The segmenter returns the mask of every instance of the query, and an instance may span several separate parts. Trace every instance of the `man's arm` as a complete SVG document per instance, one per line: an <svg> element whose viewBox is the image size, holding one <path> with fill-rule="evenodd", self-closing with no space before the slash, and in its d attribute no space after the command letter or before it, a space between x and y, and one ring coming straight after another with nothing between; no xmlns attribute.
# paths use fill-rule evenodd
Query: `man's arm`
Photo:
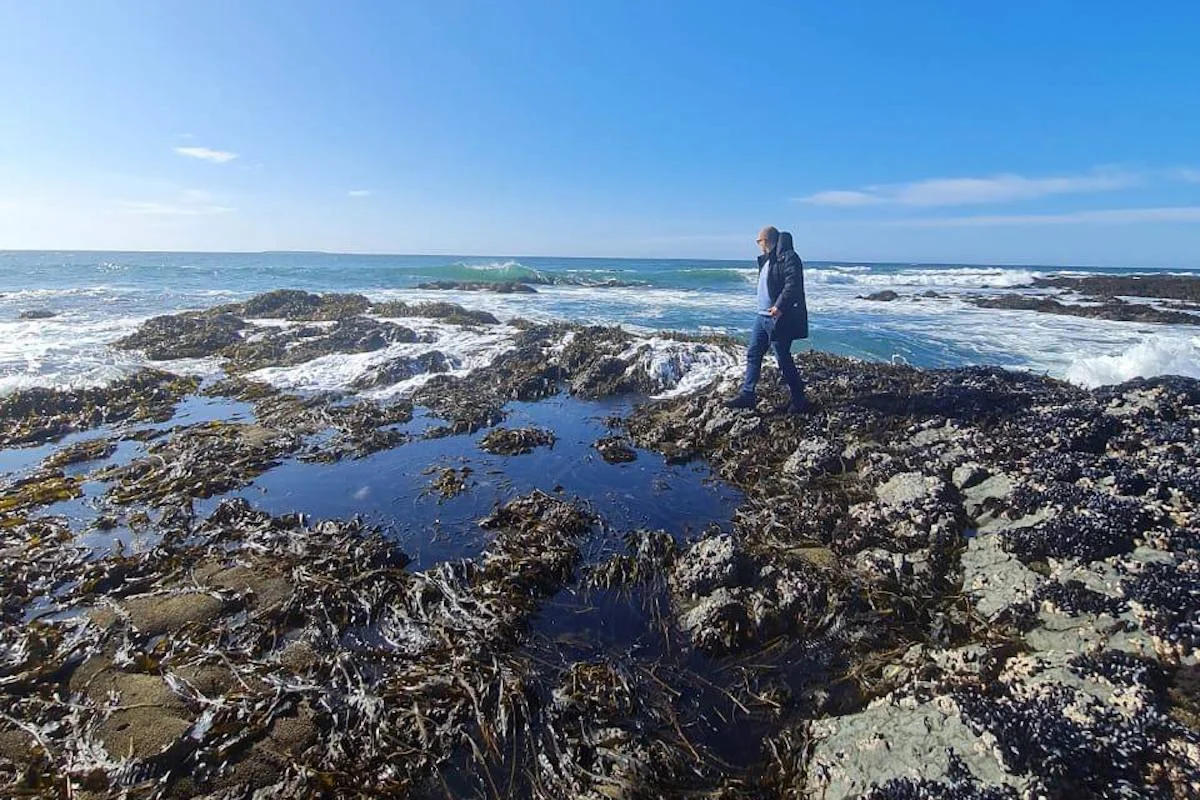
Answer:
<svg viewBox="0 0 1200 800"><path fill-rule="evenodd" d="M784 283L781 291L774 304L772 311L772 316L777 318L794 304L800 279L800 271L803 266L798 255L794 252L789 252L783 264Z"/></svg>

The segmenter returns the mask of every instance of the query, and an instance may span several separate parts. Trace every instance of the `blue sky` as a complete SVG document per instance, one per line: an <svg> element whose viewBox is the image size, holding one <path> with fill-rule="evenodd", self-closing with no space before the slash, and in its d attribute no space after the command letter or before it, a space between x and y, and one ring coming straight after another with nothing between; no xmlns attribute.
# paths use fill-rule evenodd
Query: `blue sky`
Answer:
<svg viewBox="0 0 1200 800"><path fill-rule="evenodd" d="M304 2L0 2L0 248L249 250L288 249L453 254L743 257L767 222L791 229L805 258L843 260L1200 266L1200 10L1195 2L815 2L762 3L690 2Z"/></svg>

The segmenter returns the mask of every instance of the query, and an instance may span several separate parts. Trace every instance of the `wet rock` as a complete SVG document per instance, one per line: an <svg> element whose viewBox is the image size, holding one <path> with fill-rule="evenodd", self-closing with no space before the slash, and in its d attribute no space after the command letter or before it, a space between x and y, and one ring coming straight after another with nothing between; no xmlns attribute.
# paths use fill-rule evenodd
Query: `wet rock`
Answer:
<svg viewBox="0 0 1200 800"><path fill-rule="evenodd" d="M933 570L929 553L920 551L907 553L892 552L881 548L862 550L856 554L853 567L857 573L870 583L887 588L902 588L910 594L915 594L929 585Z"/></svg>
<svg viewBox="0 0 1200 800"><path fill-rule="evenodd" d="M446 280L418 284L417 288L423 290L448 290L489 292L501 294L512 294L516 293L529 294L537 293L536 289L524 283L510 281L497 283L483 282L457 281Z"/></svg>
<svg viewBox="0 0 1200 800"><path fill-rule="evenodd" d="M1200 324L1200 316L1180 311L1160 310L1148 305L1129 303L1114 299L1099 305L1084 305L1064 304L1047 297L1030 297L1011 294L993 298L972 298L968 301L981 308L1008 310L1019 310L1121 321L1168 324Z"/></svg>
<svg viewBox="0 0 1200 800"><path fill-rule="evenodd" d="M165 751L176 743L191 727L190 721L164 709L145 707L136 707L114 711L101 725L97 733L100 740L110 755L117 758L127 758L148 759Z"/></svg>
<svg viewBox="0 0 1200 800"><path fill-rule="evenodd" d="M571 381L571 393L583 397L593 398L635 392L639 391L637 381L626 374L630 365L627 361L614 357L604 357L589 366Z"/></svg>
<svg viewBox="0 0 1200 800"><path fill-rule="evenodd" d="M754 637L753 623L750 616L745 591L721 587L699 598L677 617L679 627L699 649L709 652L724 652L744 644Z"/></svg>
<svg viewBox="0 0 1200 800"><path fill-rule="evenodd" d="M201 592L185 592L171 595L152 595L128 598L121 605L121 610L128 618L130 622L142 635L151 636L162 634L189 624L205 625L218 618L225 607L224 602L210 594Z"/></svg>
<svg viewBox="0 0 1200 800"><path fill-rule="evenodd" d="M556 437L552 431L530 427L517 429L496 428L481 439L479 447L486 452L501 455L518 455L531 453L537 447L552 447L556 441Z"/></svg>
<svg viewBox="0 0 1200 800"><path fill-rule="evenodd" d="M446 323L466 326L499 325L499 320L489 312L469 310L460 305L446 302L428 302L409 304L399 301L382 302L370 306L370 312L376 316L388 318L420 317L437 319Z"/></svg>
<svg viewBox="0 0 1200 800"><path fill-rule="evenodd" d="M1032 285L1039 288L1061 288L1101 297L1133 296L1175 299L1200 303L1200 279L1195 276L1171 275L1123 275L1119 276L1100 276L1035 278Z"/></svg>
<svg viewBox="0 0 1200 800"><path fill-rule="evenodd" d="M801 636L816 636L829 624L833 591L820 570L806 559L792 564L762 563L737 552L731 536L721 535L700 540L676 559L670 578L670 587L676 608L679 627L699 649L713 653L727 652L786 633Z"/></svg>
<svg viewBox="0 0 1200 800"><path fill-rule="evenodd" d="M176 402L197 387L199 381L156 370L143 370L129 377L120 379L105 387L93 387L66 391L41 388L25 389L0 396L0 447L11 447L56 440L68 434L108 424L126 421L164 421L173 414Z"/></svg>
<svg viewBox="0 0 1200 800"><path fill-rule="evenodd" d="M322 321L339 320L363 314L369 306L369 300L362 295L331 293L320 295L298 290L277 290L255 296L247 301L219 306L206 313L216 315L231 315L244 318L268 318L304 321Z"/></svg>
<svg viewBox="0 0 1200 800"><path fill-rule="evenodd" d="M993 510L1004 507L1003 501L1010 496L1015 486L1013 481L1009 476L1002 474L992 475L969 486L970 479L977 475L969 466L964 472L954 474L968 481L961 487L964 505L968 517L977 521L984 521L984 515Z"/></svg>
<svg viewBox="0 0 1200 800"><path fill-rule="evenodd" d="M187 358L199 358L216 355L226 348L242 341L241 331L247 325L242 319L230 314L186 313L182 314L155 317L145 322L133 333L115 342L114 346L122 349L142 351L148 359L154 361Z"/></svg>
<svg viewBox="0 0 1200 800"><path fill-rule="evenodd" d="M889 302L899 299L899 294L892 290L884 290L879 292L873 293L862 298L866 300L884 302Z"/></svg>
<svg viewBox="0 0 1200 800"><path fill-rule="evenodd" d="M614 464L631 462L637 460L637 454L627 437L617 436L600 438L593 446L607 463Z"/></svg>
<svg viewBox="0 0 1200 800"><path fill-rule="evenodd" d="M222 567L204 577L205 585L235 593L246 606L257 613L262 613L284 606L294 595L294 584L290 577L279 573L274 565L255 559L245 563L240 563Z"/></svg>
<svg viewBox="0 0 1200 800"><path fill-rule="evenodd" d="M48 309L31 309L20 312L19 319L26 320L38 320L52 318L57 316L57 312L52 311Z"/></svg>

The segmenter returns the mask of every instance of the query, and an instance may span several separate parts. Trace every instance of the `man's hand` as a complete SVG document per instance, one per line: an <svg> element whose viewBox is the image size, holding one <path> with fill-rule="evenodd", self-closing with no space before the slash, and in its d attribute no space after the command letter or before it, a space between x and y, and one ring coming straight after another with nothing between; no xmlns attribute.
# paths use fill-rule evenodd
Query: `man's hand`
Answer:
<svg viewBox="0 0 1200 800"><path fill-rule="evenodd" d="M774 319L778 320L782 316L782 312L775 306L772 306L768 311L769 315Z"/></svg>

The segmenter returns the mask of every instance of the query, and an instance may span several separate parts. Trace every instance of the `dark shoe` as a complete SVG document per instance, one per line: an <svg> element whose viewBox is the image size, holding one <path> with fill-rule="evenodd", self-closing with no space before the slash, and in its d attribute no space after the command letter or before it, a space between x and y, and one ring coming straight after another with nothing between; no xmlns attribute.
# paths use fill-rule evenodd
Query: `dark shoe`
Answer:
<svg viewBox="0 0 1200 800"><path fill-rule="evenodd" d="M724 406L730 409L753 409L756 404L756 399L754 395L739 394L729 400L725 401Z"/></svg>
<svg viewBox="0 0 1200 800"><path fill-rule="evenodd" d="M812 405L806 398L799 401L793 401L781 406L777 409L777 413L794 415L807 413L812 409Z"/></svg>

